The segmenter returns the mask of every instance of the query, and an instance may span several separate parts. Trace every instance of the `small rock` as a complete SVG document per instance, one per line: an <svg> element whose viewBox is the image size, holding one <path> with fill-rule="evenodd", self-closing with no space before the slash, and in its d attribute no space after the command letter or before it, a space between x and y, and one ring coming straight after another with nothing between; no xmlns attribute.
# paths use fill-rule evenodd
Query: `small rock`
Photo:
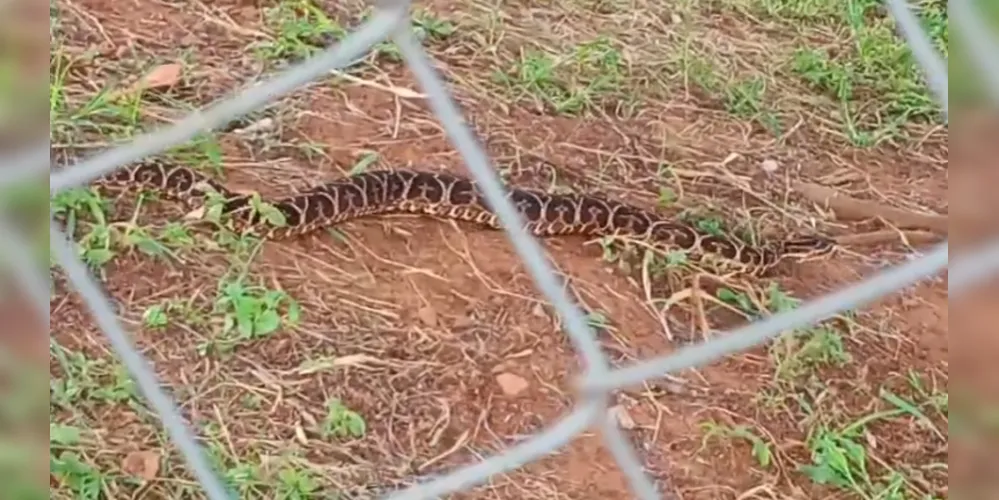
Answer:
<svg viewBox="0 0 999 500"><path fill-rule="evenodd" d="M275 121L269 117L265 117L242 128L235 129L232 133L240 135L246 135L265 132L274 130L276 127Z"/></svg>
<svg viewBox="0 0 999 500"><path fill-rule="evenodd" d="M121 465L123 471L132 476L148 481L156 478L160 467L160 455L154 451L135 451L127 454Z"/></svg>
<svg viewBox="0 0 999 500"><path fill-rule="evenodd" d="M542 304L537 303L532 307L531 313L535 316L546 319L550 319L549 318Z"/></svg>
<svg viewBox="0 0 999 500"><path fill-rule="evenodd" d="M179 64L174 63L170 64L164 64L156 67L139 80L133 90L137 90L141 88L150 89L155 89L169 87L174 85L180 81L183 67Z"/></svg>
<svg viewBox="0 0 999 500"><path fill-rule="evenodd" d="M436 310L429 306L421 308L417 311L417 315L422 322L426 325L432 327L437 326L438 322L438 316Z"/></svg>
<svg viewBox="0 0 999 500"><path fill-rule="evenodd" d="M304 446L309 446L309 442L304 429L300 424L301 423L296 422L294 426L294 435L297 441Z"/></svg>
<svg viewBox="0 0 999 500"><path fill-rule="evenodd" d="M688 395L692 392L684 385L676 382L665 381L657 385L661 387L663 391L669 394L676 395Z"/></svg>
<svg viewBox="0 0 999 500"><path fill-rule="evenodd" d="M508 372L506 373L501 373L496 376L496 380L504 394L511 396L516 396L528 388L529 384L525 379L517 375Z"/></svg>
<svg viewBox="0 0 999 500"><path fill-rule="evenodd" d="M775 173L779 169L779 165L777 161L772 159L766 159L761 163L761 167L763 171L769 174Z"/></svg>
<svg viewBox="0 0 999 500"><path fill-rule="evenodd" d="M621 428L627 430L633 430L636 426L636 422L624 406L620 405L616 405L608 409L608 414L613 421Z"/></svg>

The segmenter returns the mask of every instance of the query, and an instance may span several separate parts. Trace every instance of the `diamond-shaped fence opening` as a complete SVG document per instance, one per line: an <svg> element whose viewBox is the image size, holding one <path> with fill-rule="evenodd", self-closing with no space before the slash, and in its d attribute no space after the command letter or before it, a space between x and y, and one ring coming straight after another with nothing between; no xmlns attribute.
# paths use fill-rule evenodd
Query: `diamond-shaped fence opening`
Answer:
<svg viewBox="0 0 999 500"><path fill-rule="evenodd" d="M596 424L638 498L659 499L659 493L642 471L633 450L606 415L608 391L674 371L705 364L759 344L787 330L816 322L839 312L868 303L948 268L948 248L946 242L927 254L797 308L667 356L611 371L582 313L567 296L543 258L538 243L522 229L515 209L506 199L501 183L473 133L466 127L442 81L410 31L402 28L409 21L409 4L380 6L373 17L339 44L267 81L192 115L174 125L141 136L126 145L98 154L69 168L50 174L50 195L83 184L128 163L189 140L201 131L218 127L363 56L375 43L389 38L395 42L449 136L500 217L519 257L524 261L537 286L565 319L565 328L588 367L579 380L582 401L574 411L539 435L498 455L392 495L396 499L434 498L485 482L490 476L517 468L568 443L583 430ZM146 398L162 418L163 424L212 500L232 498L215 475L172 400L160 388L145 359L134 349L114 314L112 306L75 252L67 236L51 225L51 251ZM999 64L993 56L998 45L988 37L968 0L949 2L954 21L994 100L999 102ZM930 87L947 113L948 99L946 63L940 59L903 0L886 2L925 73ZM0 248L19 283L41 311L46 297L46 279L32 272L31 255L21 237L0 238ZM999 270L999 241L963 257L950 268L951 291L955 292ZM0 181L6 187L40 173L47 163L47 146L6 161L8 175ZM5 226L0 232L11 234Z"/></svg>

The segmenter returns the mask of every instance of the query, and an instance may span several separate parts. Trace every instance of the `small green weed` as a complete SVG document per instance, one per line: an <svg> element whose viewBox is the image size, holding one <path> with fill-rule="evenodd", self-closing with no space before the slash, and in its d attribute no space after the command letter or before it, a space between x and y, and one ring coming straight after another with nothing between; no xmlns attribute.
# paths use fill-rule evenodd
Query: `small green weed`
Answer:
<svg viewBox="0 0 999 500"><path fill-rule="evenodd" d="M81 352L71 351L54 344L50 350L60 351L53 354L57 359L64 359L68 365L61 367L68 372L53 378L50 384L50 397L53 405L71 410L78 405L87 405L96 403L107 404L118 404L124 402L135 404L139 402L137 386L123 365L100 358L91 358Z"/></svg>
<svg viewBox="0 0 999 500"><path fill-rule="evenodd" d="M348 27L344 25L345 21L328 16L321 8L310 0L294 0L281 2L266 10L266 20L275 33L275 39L258 45L255 50L259 58L266 61L283 60L302 60L315 54L334 43L342 41L350 31ZM457 27L449 21L438 18L428 11L417 9L412 20L412 32L419 40L432 41L445 40L455 33ZM372 48L372 53L378 58L398 63L403 59L392 41L380 41ZM374 11L368 7L356 17L362 23L369 20Z"/></svg>
<svg viewBox="0 0 999 500"><path fill-rule="evenodd" d="M261 286L248 285L241 279L231 281L223 281L220 285L214 305L213 313L222 315L223 323L220 334L224 343L242 342L269 336L283 326L293 327L300 321L300 305L284 291L271 289Z"/></svg>
<svg viewBox="0 0 999 500"><path fill-rule="evenodd" d="M321 424L320 433L324 438L333 437L347 437L360 438L365 435L367 427L366 423L362 416L345 406L341 400L335 398L328 401L326 405L326 414Z"/></svg>
<svg viewBox="0 0 999 500"><path fill-rule="evenodd" d="M266 474L258 461L248 460L228 452L222 437L223 432L219 424L212 422L205 426L205 433L208 439L207 448L207 457L215 470L218 471L226 486L242 498L265 498L267 492L273 487L268 482Z"/></svg>
<svg viewBox="0 0 999 500"><path fill-rule="evenodd" d="M189 325L205 325L208 321L208 315L201 310L191 299L168 299L152 306L146 309L143 313L142 318L144 326L151 328L160 328L168 326L173 321L180 321Z"/></svg>
<svg viewBox="0 0 999 500"><path fill-rule="evenodd" d="M275 6L265 9L265 18L276 33L275 39L259 45L256 51L259 58L266 60L295 60L304 59L320 51L325 46L342 40L349 32L338 21L327 16L322 9L309 0L292 0L278 2Z"/></svg>
<svg viewBox="0 0 999 500"><path fill-rule="evenodd" d="M457 28L452 22L438 18L427 10L417 10L412 21L412 31L416 39L427 43L440 42L448 39L456 33ZM393 41L381 41L372 48L376 58L397 63L402 61L402 55ZM364 16L365 21L370 15L370 10Z"/></svg>
<svg viewBox="0 0 999 500"><path fill-rule="evenodd" d="M559 57L536 51L527 51L521 54L520 59L506 72L494 73L493 80L502 85L518 99L529 96L560 114L577 114L610 98L621 97L621 85L628 70L619 50L604 36L591 41L577 45L569 54Z"/></svg>
<svg viewBox="0 0 999 500"><path fill-rule="evenodd" d="M725 86L725 104L729 112L736 116L756 121L761 125L770 130L773 135L778 136L781 132L781 126L777 115L768 109L765 103L767 87L766 79L759 77L755 77L742 80L735 80Z"/></svg>
<svg viewBox="0 0 999 500"><path fill-rule="evenodd" d="M745 426L738 426L732 427L720 424L716 422L710 421L701 424L701 428L704 433L701 446L702 450L706 447L709 441L720 438L742 440L748 442L751 446L753 456L761 467L766 469L771 467L774 459L773 452L770 443L755 433L749 428Z"/></svg>
<svg viewBox="0 0 999 500"><path fill-rule="evenodd" d="M800 467L799 470L817 484L829 485L852 493L863 499L901 499L910 498L919 491L910 489L910 484L901 472L894 470L884 470L879 475L875 475L871 466L868 448L865 444L871 440L865 429L866 425L876 420L888 419L900 415L903 410L894 410L870 415L842 428L834 429L822 424L812 429L807 444L811 454L811 463Z"/></svg>
<svg viewBox="0 0 999 500"><path fill-rule="evenodd" d="M88 458L81 457L78 453L70 451L54 452L50 460L50 466L51 474L60 485L74 494L75 498L81 500L96 500L104 498L104 492L108 478L100 470L93 466Z"/></svg>
<svg viewBox="0 0 999 500"><path fill-rule="evenodd" d="M303 500L315 498L320 488L320 485L316 477L306 469L288 467L279 471L277 475L277 481L276 491L277 497L283 500Z"/></svg>
<svg viewBox="0 0 999 500"><path fill-rule="evenodd" d="M195 241L187 226L174 222L158 229L152 229L138 225L137 220L145 197L140 196L131 221L114 223L108 222L108 203L93 188L77 188L57 193L51 201L51 213L66 222L66 231L75 239L80 258L94 270L100 270L122 252L138 251L150 257L179 259L177 251L191 247ZM90 221L81 225L82 220Z"/></svg>

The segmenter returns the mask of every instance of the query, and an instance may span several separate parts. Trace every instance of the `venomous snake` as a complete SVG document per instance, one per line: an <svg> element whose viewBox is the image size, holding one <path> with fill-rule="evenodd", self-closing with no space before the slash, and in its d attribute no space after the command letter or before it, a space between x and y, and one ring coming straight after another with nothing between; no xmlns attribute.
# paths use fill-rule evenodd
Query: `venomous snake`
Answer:
<svg viewBox="0 0 999 500"><path fill-rule="evenodd" d="M149 189L193 207L204 208L212 190L225 199L221 209L238 228L260 234L265 239L289 238L362 216L391 213L411 213L471 222L493 229L502 229L502 225L474 180L450 174L403 169L367 171L318 186L298 194L269 202L284 216L285 224L277 226L267 223L251 202L253 195L233 192L220 183L186 166L155 159L147 159L119 169L97 180L94 184L116 190ZM508 187L508 197L526 223L525 229L534 236L543 237L566 235L596 236L625 235L664 250L683 250L690 259L727 271L756 276L767 275L782 262L810 260L828 255L838 248L834 240L820 236L798 236L756 246L752 246L733 238L701 232L691 226L624 203L581 194L553 194L538 190Z"/></svg>

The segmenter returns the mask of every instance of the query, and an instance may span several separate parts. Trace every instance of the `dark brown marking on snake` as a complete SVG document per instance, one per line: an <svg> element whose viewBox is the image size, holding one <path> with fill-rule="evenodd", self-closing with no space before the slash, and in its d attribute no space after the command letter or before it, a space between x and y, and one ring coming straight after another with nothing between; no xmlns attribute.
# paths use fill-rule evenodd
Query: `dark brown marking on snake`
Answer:
<svg viewBox="0 0 999 500"><path fill-rule="evenodd" d="M624 234L643 239L663 250L676 249L690 251L692 255L712 254L723 257L731 264L750 274L764 273L784 260L805 260L831 254L837 247L833 240L818 236L804 236L780 241L773 245L751 246L733 238L706 234L691 226L621 202L574 194L552 194L537 190L508 187L508 199L520 214L530 232L536 236ZM301 234L349 219L378 213L397 212L421 213L475 222L495 229L501 227L497 217L475 182L466 178L449 174L402 169L398 170L377 170L358 174L321 185L296 195L270 201L285 217L286 227L261 227L264 238L278 238ZM151 160L146 160L107 174L97 184L115 188L141 187L158 189L190 205L203 203L207 187L228 198L222 210L244 227L255 228L264 220L250 208L250 195L232 193L222 184L188 167Z"/></svg>

